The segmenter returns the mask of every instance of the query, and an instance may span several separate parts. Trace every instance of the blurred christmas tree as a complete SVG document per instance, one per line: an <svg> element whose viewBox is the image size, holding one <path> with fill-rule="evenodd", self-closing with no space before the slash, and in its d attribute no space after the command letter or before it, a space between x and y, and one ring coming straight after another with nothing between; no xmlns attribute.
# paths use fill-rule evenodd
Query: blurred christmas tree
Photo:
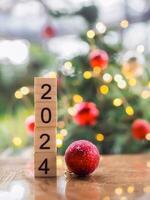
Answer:
<svg viewBox="0 0 150 200"><path fill-rule="evenodd" d="M58 125L57 142L58 152L63 154L68 145L74 140L85 139L89 140L96 144L102 153L131 153L148 151L150 136L150 124L141 120L131 133L131 126L134 121L139 118L147 120L150 120L150 116L148 108L150 101L150 73L143 51L143 46L139 45L137 49L131 52L125 50L122 44L122 30L128 27L128 20L123 20L120 25L121 27L117 35L115 28L110 28L98 20L98 10L95 5L91 5L75 8L71 12L69 9L64 11L63 9L58 11L51 9L41 1L49 18L47 24L42 27L40 34L40 45L30 40L30 58L29 63L25 64L26 68L19 69L15 67L13 73L9 74L10 68L10 64L5 65L5 70L1 66L0 75L0 83L1 91L5 93L1 98L0 110L3 123L0 127L4 143L0 145L1 149L11 146L20 147L31 145L32 141L32 137L28 137L26 133L24 124L26 117L33 113L33 77L47 74L48 77L57 75L58 79ZM16 121L20 124L16 129ZM56 21L52 26L49 22ZM137 129L136 134L132 134ZM3 114L5 110L5 118Z"/></svg>

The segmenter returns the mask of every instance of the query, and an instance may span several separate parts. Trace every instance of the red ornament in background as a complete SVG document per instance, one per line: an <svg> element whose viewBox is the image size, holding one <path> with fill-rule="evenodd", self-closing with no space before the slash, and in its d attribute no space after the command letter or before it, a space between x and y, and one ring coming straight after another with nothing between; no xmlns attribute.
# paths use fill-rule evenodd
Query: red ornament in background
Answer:
<svg viewBox="0 0 150 200"><path fill-rule="evenodd" d="M142 140L145 139L146 135L146 134L150 133L150 123L147 121L142 119L138 119L134 121L131 128L132 134L134 138L138 140Z"/></svg>
<svg viewBox="0 0 150 200"><path fill-rule="evenodd" d="M96 124L96 121L99 114L99 111L94 103L90 102L83 102L81 103L76 105L76 113L74 117L74 121L79 125L84 126L88 125L92 126Z"/></svg>
<svg viewBox="0 0 150 200"><path fill-rule="evenodd" d="M35 117L36 116L32 115L28 117L27 118L25 122L26 129L29 134L33 135L34 134L35 122Z"/></svg>
<svg viewBox="0 0 150 200"><path fill-rule="evenodd" d="M100 155L98 150L96 146L90 142L85 140L79 140L74 142L67 148L67 149L65 153L65 158L66 164L70 172L72 172L80 176L84 176L89 174L93 172L98 166L100 158Z"/></svg>
<svg viewBox="0 0 150 200"><path fill-rule="evenodd" d="M50 26L45 26L43 30L42 31L42 36L47 39L54 37L56 34L56 32L54 28Z"/></svg>
<svg viewBox="0 0 150 200"><path fill-rule="evenodd" d="M108 68L107 67L109 59L109 57L107 53L108 52L106 52L102 50L97 49L92 51L91 52L89 55L89 61L92 68L97 67L101 68L102 69Z"/></svg>

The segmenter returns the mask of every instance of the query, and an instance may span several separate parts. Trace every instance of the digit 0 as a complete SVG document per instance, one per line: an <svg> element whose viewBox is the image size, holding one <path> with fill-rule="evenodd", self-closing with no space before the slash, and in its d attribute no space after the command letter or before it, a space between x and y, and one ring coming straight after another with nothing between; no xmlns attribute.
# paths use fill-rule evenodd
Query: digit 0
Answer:
<svg viewBox="0 0 150 200"><path fill-rule="evenodd" d="M51 110L48 108L46 107L42 109L41 112L41 119L43 123L49 123L51 120ZM47 111L47 115L45 114ZM47 117L44 116L49 116Z"/></svg>
<svg viewBox="0 0 150 200"><path fill-rule="evenodd" d="M45 159L44 160L41 164L38 169L41 171L45 171L44 172L46 175L50 169L48 167L48 159L47 158Z"/></svg>

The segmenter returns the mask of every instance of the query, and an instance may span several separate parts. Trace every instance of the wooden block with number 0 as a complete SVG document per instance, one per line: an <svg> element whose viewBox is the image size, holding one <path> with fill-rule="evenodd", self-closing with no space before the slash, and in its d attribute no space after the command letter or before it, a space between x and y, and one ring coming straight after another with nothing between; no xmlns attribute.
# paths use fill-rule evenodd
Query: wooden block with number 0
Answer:
<svg viewBox="0 0 150 200"><path fill-rule="evenodd" d="M48 101L52 101L56 100L57 96L57 79L55 78L50 78L36 77L34 80L35 87L34 88L34 98L35 102L38 102L43 101L41 102Z"/></svg>
<svg viewBox="0 0 150 200"><path fill-rule="evenodd" d="M35 105L35 121L36 127L56 127L56 122L57 118L56 113L56 101L53 101L49 102L37 102Z"/></svg>
<svg viewBox="0 0 150 200"><path fill-rule="evenodd" d="M35 171L35 177L55 177L56 175L56 152L47 152L49 153L43 152L45 153L41 152L36 152L35 155L34 165Z"/></svg>
<svg viewBox="0 0 150 200"><path fill-rule="evenodd" d="M35 152L55 152L57 151L56 146L56 128L51 127L47 128L40 127L36 127L35 129L35 133L36 133L34 137L34 146Z"/></svg>

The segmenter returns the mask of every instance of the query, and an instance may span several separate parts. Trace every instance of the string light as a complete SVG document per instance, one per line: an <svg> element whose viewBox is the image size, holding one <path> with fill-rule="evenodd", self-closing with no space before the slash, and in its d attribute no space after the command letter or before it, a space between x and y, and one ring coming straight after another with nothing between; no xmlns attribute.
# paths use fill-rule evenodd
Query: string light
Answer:
<svg viewBox="0 0 150 200"><path fill-rule="evenodd" d="M75 107L69 107L68 109L68 113L72 116L74 116L76 114L76 110Z"/></svg>
<svg viewBox="0 0 150 200"><path fill-rule="evenodd" d="M87 32L87 36L89 39L93 39L95 36L95 34L94 30L88 30Z"/></svg>
<svg viewBox="0 0 150 200"><path fill-rule="evenodd" d="M20 99L24 98L23 97L23 95L21 91L19 90L17 90L14 95L15 95L15 98Z"/></svg>
<svg viewBox="0 0 150 200"><path fill-rule="evenodd" d="M122 81L123 79L122 75L120 74L115 74L114 79L116 82Z"/></svg>
<svg viewBox="0 0 150 200"><path fill-rule="evenodd" d="M135 78L131 78L128 80L128 84L132 87L134 87L135 86L137 82Z"/></svg>
<svg viewBox="0 0 150 200"><path fill-rule="evenodd" d="M136 49L138 53L143 53L145 49L143 45L138 45Z"/></svg>
<svg viewBox="0 0 150 200"><path fill-rule="evenodd" d="M22 141L20 137L14 137L12 141L13 143L16 147L20 147L22 145Z"/></svg>
<svg viewBox="0 0 150 200"><path fill-rule="evenodd" d="M131 106L127 106L125 109L125 112L128 113L126 114L130 116L134 115L134 110Z"/></svg>
<svg viewBox="0 0 150 200"><path fill-rule="evenodd" d="M56 142L57 148L61 148L63 144L63 135L59 133L57 133L56 138Z"/></svg>
<svg viewBox="0 0 150 200"><path fill-rule="evenodd" d="M101 22L99 22L96 24L96 28L98 32L102 34L105 33L107 28L105 24Z"/></svg>
<svg viewBox="0 0 150 200"><path fill-rule="evenodd" d="M99 89L101 94L105 95L108 94L109 90L109 87L106 85L101 85Z"/></svg>
<svg viewBox="0 0 150 200"><path fill-rule="evenodd" d="M104 139L104 135L102 133L98 133L97 135L96 133L96 140L100 142L102 142Z"/></svg>
<svg viewBox="0 0 150 200"><path fill-rule="evenodd" d="M73 101L76 103L81 103L83 101L83 97L77 94L73 95Z"/></svg>
<svg viewBox="0 0 150 200"><path fill-rule="evenodd" d="M124 80L122 80L117 83L117 84L120 89L125 89L127 85L126 81Z"/></svg>
<svg viewBox="0 0 150 200"><path fill-rule="evenodd" d="M28 95L30 91L29 88L24 86L25 87L21 87L20 90L23 95Z"/></svg>
<svg viewBox="0 0 150 200"><path fill-rule="evenodd" d="M130 194L133 193L135 189L134 186L130 186L127 188L127 192Z"/></svg>
<svg viewBox="0 0 150 200"><path fill-rule="evenodd" d="M126 20L122 20L120 23L121 28L125 28L124 29L128 27L129 25L129 24L128 20L124 19Z"/></svg>
<svg viewBox="0 0 150 200"><path fill-rule="evenodd" d="M83 73L83 77L86 79L90 79L92 77L92 73L90 71L86 71Z"/></svg>
<svg viewBox="0 0 150 200"><path fill-rule="evenodd" d="M150 133L147 133L145 137L146 140L150 141Z"/></svg>
<svg viewBox="0 0 150 200"><path fill-rule="evenodd" d="M60 132L64 137L67 136L68 132L66 129L62 129L61 131L60 129Z"/></svg>
<svg viewBox="0 0 150 200"><path fill-rule="evenodd" d="M141 94L141 97L144 99L146 99L150 97L150 91L146 90L143 90Z"/></svg>
<svg viewBox="0 0 150 200"><path fill-rule="evenodd" d="M123 100L120 98L115 98L113 101L113 105L117 107L121 106L123 104Z"/></svg>
<svg viewBox="0 0 150 200"><path fill-rule="evenodd" d="M105 73L103 76L103 80L107 83L110 83L112 81L112 77L109 73Z"/></svg>
<svg viewBox="0 0 150 200"><path fill-rule="evenodd" d="M123 193L123 189L119 187L115 189L115 193L118 195L121 195Z"/></svg>

